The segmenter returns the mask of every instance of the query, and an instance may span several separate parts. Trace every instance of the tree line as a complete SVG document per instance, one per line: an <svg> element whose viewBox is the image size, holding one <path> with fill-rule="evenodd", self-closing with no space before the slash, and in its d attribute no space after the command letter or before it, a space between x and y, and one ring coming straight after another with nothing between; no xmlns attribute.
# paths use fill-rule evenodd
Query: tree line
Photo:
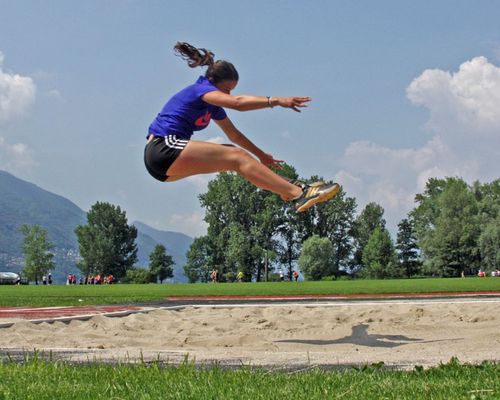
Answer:
<svg viewBox="0 0 500 400"><path fill-rule="evenodd" d="M356 199L342 191L331 201L319 204L305 213L296 213L292 204L283 202L277 195L259 189L234 173L221 173L209 183L207 192L199 196L208 226L207 234L194 240L188 252L184 271L190 282L208 282L212 271L217 270L222 281L234 281L238 275L248 282L277 279L276 271L285 270L289 280L298 267L307 280L334 279L344 275L351 277L380 279L425 276L449 277L475 273L479 270L492 271L500 268L500 179L484 184L476 182L469 186L462 178L429 179L423 192L415 196L415 206L398 225L397 236L395 242L386 227L383 207L371 201L358 214ZM157 245L150 257L149 269L137 267L137 228L128 224L125 212L117 206L97 201L87 214L87 224L78 226L75 230L79 245L80 257L77 266L83 275L110 274L123 282L160 282L173 276L173 260L163 245ZM52 249L45 230L37 225L20 227L24 235L25 275L36 283L47 271L54 268ZM281 173L292 180L298 178L293 167L286 165ZM321 180L316 175L306 181Z"/></svg>
<svg viewBox="0 0 500 400"><path fill-rule="evenodd" d="M174 262L172 256L168 254L165 247L160 244L156 245L149 257L149 268L142 268L135 266L137 259L137 230L135 226L128 224L125 212L118 206L103 202L96 202L87 214L87 224L76 226L75 233L78 240L80 256L77 266L83 276L87 277L99 275L111 275L122 282L141 283L163 282L166 278L173 278L173 268ZM38 225L29 226L23 225L20 229L25 236L22 249L25 259L25 267L23 272L26 277L37 284L41 277L54 268L53 255L51 251L54 247L47 238L47 231Z"/></svg>
<svg viewBox="0 0 500 400"><path fill-rule="evenodd" d="M319 204L304 214L296 213L291 204L283 202L274 194L258 189L234 173L222 173L209 183L207 192L199 196L201 204L206 211L205 220L208 224L207 235L195 239L187 255L188 260L184 270L190 282L208 282L211 270L218 270L223 279L232 280L240 271L248 282L274 279L272 270L285 269L290 280L294 269L299 267L306 279L334 279L344 275L351 277L380 279L428 276L450 277L476 273L480 270L495 270L500 268L500 180L483 184L475 181L470 187L462 178L450 177L442 179L432 178L427 182L424 192L416 195L414 208L399 222L396 240L392 239L383 216L385 211L378 203L370 202L358 214L356 199L342 192L329 202ZM288 178L298 179L293 167L287 165L281 173ZM306 181L320 180L316 175Z"/></svg>

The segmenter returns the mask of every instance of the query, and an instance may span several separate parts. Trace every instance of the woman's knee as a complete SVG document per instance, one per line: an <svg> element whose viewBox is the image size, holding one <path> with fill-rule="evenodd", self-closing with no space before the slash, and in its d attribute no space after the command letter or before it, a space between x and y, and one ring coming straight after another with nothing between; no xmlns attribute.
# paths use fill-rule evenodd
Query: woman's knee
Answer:
<svg viewBox="0 0 500 400"><path fill-rule="evenodd" d="M254 162L256 162L256 159L249 153L245 150L238 147L233 147L235 148L231 148L232 155L232 159L234 163L235 169L237 171Z"/></svg>

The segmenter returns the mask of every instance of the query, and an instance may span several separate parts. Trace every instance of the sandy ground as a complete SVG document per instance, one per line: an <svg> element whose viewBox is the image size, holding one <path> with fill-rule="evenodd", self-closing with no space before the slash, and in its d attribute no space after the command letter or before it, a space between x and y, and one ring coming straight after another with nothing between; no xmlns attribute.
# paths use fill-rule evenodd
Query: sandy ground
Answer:
<svg viewBox="0 0 500 400"><path fill-rule="evenodd" d="M60 358L76 361L99 360L113 361L156 360L177 363L187 357L201 364L217 361L222 365L243 365L298 368L316 365L327 366L358 365L383 361L387 365L410 369L413 365L433 366L457 356L460 361L478 363L484 360L500 360L500 299L478 301L466 300L406 303L397 301L345 303L226 306L193 306L176 309L161 308L145 313L140 313L118 318L96 316L86 321L57 322L36 324L20 320L10 327L0 329L0 346L2 354L36 350L51 351Z"/></svg>

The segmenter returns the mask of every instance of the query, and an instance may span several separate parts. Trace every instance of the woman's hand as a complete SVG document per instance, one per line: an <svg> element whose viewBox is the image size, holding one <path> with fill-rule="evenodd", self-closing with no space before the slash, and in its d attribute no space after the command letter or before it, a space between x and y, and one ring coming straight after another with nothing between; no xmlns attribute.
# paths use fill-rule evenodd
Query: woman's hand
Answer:
<svg viewBox="0 0 500 400"><path fill-rule="evenodd" d="M306 103L312 100L310 97L277 97L277 105L278 105L285 108L290 108L297 112L301 112L299 108L304 108L309 106Z"/></svg>
<svg viewBox="0 0 500 400"><path fill-rule="evenodd" d="M259 157L260 161L265 165L270 168L282 169L283 168L281 164L283 163L283 160L277 160L270 154L266 153L262 153Z"/></svg>

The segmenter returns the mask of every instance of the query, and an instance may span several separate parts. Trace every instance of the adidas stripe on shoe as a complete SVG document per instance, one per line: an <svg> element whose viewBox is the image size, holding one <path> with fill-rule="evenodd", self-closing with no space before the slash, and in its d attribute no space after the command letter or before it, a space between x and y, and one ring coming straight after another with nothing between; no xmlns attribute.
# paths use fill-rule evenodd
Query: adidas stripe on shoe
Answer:
<svg viewBox="0 0 500 400"><path fill-rule="evenodd" d="M301 196L294 201L296 210L299 212L303 212L310 208L315 204L329 200L338 194L340 190L340 185L336 183L329 184L321 183L322 184L308 185L304 188Z"/></svg>

